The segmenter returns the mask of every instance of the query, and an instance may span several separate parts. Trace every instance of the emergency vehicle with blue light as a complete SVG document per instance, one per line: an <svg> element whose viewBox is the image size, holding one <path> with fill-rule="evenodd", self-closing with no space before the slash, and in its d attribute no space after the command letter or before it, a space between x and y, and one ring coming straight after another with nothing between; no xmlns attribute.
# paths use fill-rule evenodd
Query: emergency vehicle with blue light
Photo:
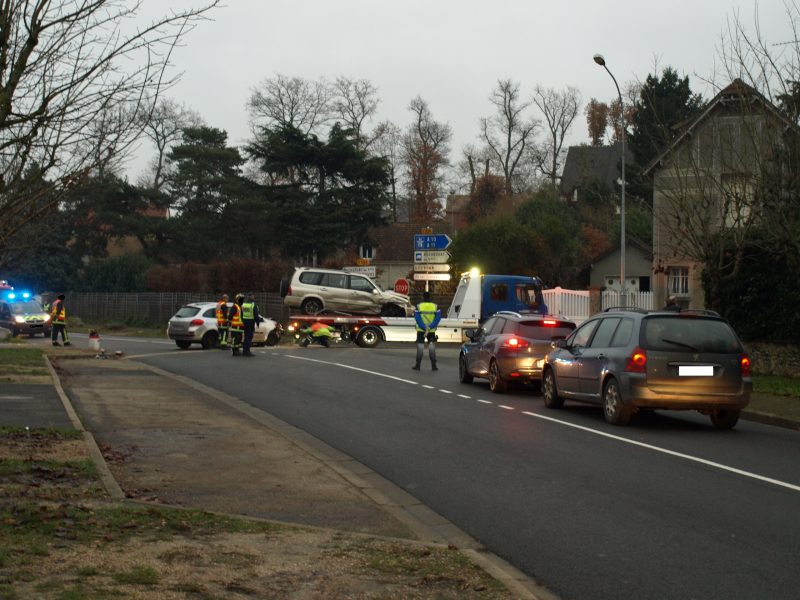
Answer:
<svg viewBox="0 0 800 600"><path fill-rule="evenodd" d="M15 336L23 334L33 336L40 333L47 337L51 335L51 317L44 309L38 299L29 291L15 290L9 286L0 291L0 327L7 329Z"/></svg>

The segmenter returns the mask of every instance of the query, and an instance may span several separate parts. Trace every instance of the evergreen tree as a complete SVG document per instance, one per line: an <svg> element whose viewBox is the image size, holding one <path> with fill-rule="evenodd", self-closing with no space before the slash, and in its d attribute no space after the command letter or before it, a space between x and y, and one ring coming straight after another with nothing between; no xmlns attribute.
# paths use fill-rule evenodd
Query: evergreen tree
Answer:
<svg viewBox="0 0 800 600"><path fill-rule="evenodd" d="M652 182L643 180L641 172L651 161L668 147L681 123L697 114L704 102L701 96L692 92L688 76L680 78L675 70L667 66L662 72L660 77L656 74L649 74L640 90L639 97L635 103L632 121L632 130L627 137L629 146L634 155L635 165L632 165L627 176L630 194L652 202Z"/></svg>
<svg viewBox="0 0 800 600"><path fill-rule="evenodd" d="M284 256L302 259L314 257L320 259L350 245L366 242L368 229L384 222L383 211L388 205L387 191L389 183L388 165L384 158L369 157L357 144L350 130L344 129L337 124L331 129L327 141L322 141L313 134L307 134L290 125L274 129L263 128L255 140L247 146L247 153L258 162L268 182L260 190L269 209L274 240Z"/></svg>
<svg viewBox="0 0 800 600"><path fill-rule="evenodd" d="M227 132L212 127L203 126L184 129L182 144L174 147L167 156L173 168L167 179L167 183L180 226L174 233L178 239L176 253L185 258L206 260L222 255L226 248L241 248L242 240L241 232L226 218L233 211L236 202L246 191L246 186L240 170L244 162L237 148L227 146Z"/></svg>

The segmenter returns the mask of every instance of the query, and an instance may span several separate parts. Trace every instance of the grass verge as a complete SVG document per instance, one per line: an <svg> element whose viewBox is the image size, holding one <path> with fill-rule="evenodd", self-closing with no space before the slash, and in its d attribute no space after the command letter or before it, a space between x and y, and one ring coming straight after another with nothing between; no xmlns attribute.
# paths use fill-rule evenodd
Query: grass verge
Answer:
<svg viewBox="0 0 800 600"><path fill-rule="evenodd" d="M0 432L0 599L37 598L59 600L131 597L147 599L249 597L260 598L317 597L481 599L508 600L514 596L454 548L437 547L233 517L197 510L111 501L100 487L94 465L90 460L79 431L4 427Z"/></svg>
<svg viewBox="0 0 800 600"><path fill-rule="evenodd" d="M48 376L48 371L43 360L43 354L40 349L23 346L9 348L0 348L0 378L23 377L37 377Z"/></svg>

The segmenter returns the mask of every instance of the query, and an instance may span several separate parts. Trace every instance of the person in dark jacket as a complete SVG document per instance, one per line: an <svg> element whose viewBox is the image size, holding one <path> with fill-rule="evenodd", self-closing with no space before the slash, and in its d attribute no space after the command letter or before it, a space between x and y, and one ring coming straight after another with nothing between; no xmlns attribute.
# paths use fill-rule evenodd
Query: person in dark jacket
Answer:
<svg viewBox="0 0 800 600"><path fill-rule="evenodd" d="M259 313L259 310L252 293L248 293L246 299L242 305L242 319L244 327L243 356L253 356L250 350L252 343L254 332L257 325L261 323L262 319Z"/></svg>
<svg viewBox="0 0 800 600"><path fill-rule="evenodd" d="M51 338L53 347L62 345L57 341L60 333L64 346L71 346L66 328L66 318L65 295L60 293L51 306L50 312L52 323Z"/></svg>
<svg viewBox="0 0 800 600"><path fill-rule="evenodd" d="M428 291L423 292L423 301L418 304L414 314L417 335L416 342L416 358L415 363L412 369L420 371L421 363L423 357L425 340L427 340L432 371L438 370L436 360L436 329L441 318L441 312L436 304L432 302Z"/></svg>

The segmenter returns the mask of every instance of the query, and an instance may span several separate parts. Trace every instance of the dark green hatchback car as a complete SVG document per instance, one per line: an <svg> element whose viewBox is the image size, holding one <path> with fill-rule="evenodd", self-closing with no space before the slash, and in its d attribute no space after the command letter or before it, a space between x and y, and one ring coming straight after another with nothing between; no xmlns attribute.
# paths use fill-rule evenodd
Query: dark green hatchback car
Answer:
<svg viewBox="0 0 800 600"><path fill-rule="evenodd" d="M544 403L551 408L560 408L566 399L602 405L605 419L612 424L625 425L638 409L696 410L709 416L714 427L729 429L737 423L741 410L748 404L752 390L750 362L737 335L727 321L711 311L693 311L671 312L630 309L610 309L588 319L567 338L553 343L553 349L546 357L542 375Z"/></svg>

